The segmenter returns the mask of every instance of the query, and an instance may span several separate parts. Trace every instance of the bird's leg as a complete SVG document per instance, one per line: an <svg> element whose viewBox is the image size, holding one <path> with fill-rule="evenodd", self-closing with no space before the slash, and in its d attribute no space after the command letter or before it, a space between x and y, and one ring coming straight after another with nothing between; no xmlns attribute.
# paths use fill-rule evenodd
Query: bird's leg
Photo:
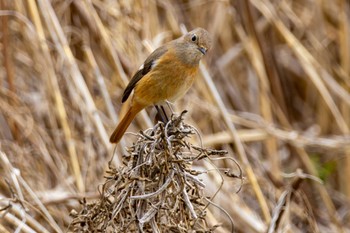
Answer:
<svg viewBox="0 0 350 233"><path fill-rule="evenodd" d="M161 104L161 109L163 113L167 123L169 120L166 112L163 106Z"/></svg>
<svg viewBox="0 0 350 233"><path fill-rule="evenodd" d="M161 106L161 108L157 105L155 105L155 107L158 113L158 115L161 119L161 120L165 125L168 121L168 118L165 111L164 110L163 106Z"/></svg>

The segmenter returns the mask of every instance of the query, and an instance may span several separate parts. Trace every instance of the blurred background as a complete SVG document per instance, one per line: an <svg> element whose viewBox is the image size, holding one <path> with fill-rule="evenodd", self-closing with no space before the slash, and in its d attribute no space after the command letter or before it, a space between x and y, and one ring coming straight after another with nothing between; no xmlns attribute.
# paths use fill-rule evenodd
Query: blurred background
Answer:
<svg viewBox="0 0 350 233"><path fill-rule="evenodd" d="M254 0L220 1L198 0L189 1L159 0L0 0L0 232L66 232L72 219L69 214L72 209L79 210L79 200L86 198L86 202L93 202L99 195L99 185L103 183L108 162L114 153L113 166L119 166L121 156L136 137L127 133L118 147L109 143L109 137L123 111L121 96L129 80L144 60L154 49L196 27L206 28L213 37L213 46L202 62L201 71L194 85L184 98L175 103L176 113L186 109L185 122L197 128L205 147L228 150L229 156L240 162L244 177L242 189L239 193L240 181L227 178L213 201L231 216L236 232L339 232L350 232L349 215L350 181L350 65L349 2L345 0ZM231 222L221 209L211 207L207 215L209 225L222 224L215 232L231 232ZM136 133L153 126L155 110L150 107L134 120L128 131ZM213 171L206 179L206 192L213 193L221 186L220 176ZM217 167L236 169L233 162L218 162ZM198 137L192 137L191 143L200 144Z"/></svg>

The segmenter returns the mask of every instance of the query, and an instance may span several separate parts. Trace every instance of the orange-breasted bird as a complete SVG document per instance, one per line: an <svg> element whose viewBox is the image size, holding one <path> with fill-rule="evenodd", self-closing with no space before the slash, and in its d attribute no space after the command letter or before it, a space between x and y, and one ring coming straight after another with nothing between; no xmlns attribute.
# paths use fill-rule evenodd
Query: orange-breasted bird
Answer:
<svg viewBox="0 0 350 233"><path fill-rule="evenodd" d="M199 62L211 46L211 39L209 34L205 29L197 28L179 38L169 42L158 48L147 58L143 64L130 81L123 94L122 99L122 103L126 102L132 91L134 92L132 98L130 107L110 137L110 143L118 143L132 121L141 110L149 106L161 104L167 101L172 102L183 96L192 85L198 72Z"/></svg>

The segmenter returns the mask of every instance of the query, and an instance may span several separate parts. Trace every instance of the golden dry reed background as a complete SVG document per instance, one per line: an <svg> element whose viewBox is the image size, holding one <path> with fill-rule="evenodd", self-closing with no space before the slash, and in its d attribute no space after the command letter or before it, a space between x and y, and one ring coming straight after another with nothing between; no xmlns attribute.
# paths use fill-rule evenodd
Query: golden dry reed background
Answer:
<svg viewBox="0 0 350 233"><path fill-rule="evenodd" d="M208 170L208 175L202 177L208 197L221 188L207 212L207 222L212 225L221 224L214 232L231 232L231 223L225 212L232 218L235 232L350 232L349 204L350 196L350 79L349 1L344 0L263 0L211 1L197 0L189 1L155 0L0 0L0 190L0 232L66 232L72 220L69 212L81 209L80 202L84 197L89 204L97 200L110 158L115 154L112 164L118 167L126 146L134 142L135 136L127 134L116 148L107 141L122 112L121 95L130 78L153 49L195 27L203 27L211 33L214 44L201 65L201 72L189 93L174 105L176 112L188 109L183 121L199 130L204 146L226 151L240 163L244 176L243 185L239 193L240 182L234 179L222 178L216 168L236 169L234 163L218 161L215 168L206 163L196 164ZM136 133L154 126L155 109L149 108L137 117L128 131ZM193 136L188 141L199 144L200 138Z"/></svg>

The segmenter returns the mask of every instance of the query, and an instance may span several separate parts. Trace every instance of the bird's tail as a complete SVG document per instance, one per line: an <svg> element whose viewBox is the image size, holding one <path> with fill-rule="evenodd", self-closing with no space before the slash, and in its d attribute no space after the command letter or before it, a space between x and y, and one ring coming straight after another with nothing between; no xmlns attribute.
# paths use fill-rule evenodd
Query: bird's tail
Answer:
<svg viewBox="0 0 350 233"><path fill-rule="evenodd" d="M144 107L144 106L136 104L135 104L130 107L125 115L119 123L118 125L110 137L110 142L113 143L118 143L124 134L130 124L135 117L137 113L141 111Z"/></svg>

